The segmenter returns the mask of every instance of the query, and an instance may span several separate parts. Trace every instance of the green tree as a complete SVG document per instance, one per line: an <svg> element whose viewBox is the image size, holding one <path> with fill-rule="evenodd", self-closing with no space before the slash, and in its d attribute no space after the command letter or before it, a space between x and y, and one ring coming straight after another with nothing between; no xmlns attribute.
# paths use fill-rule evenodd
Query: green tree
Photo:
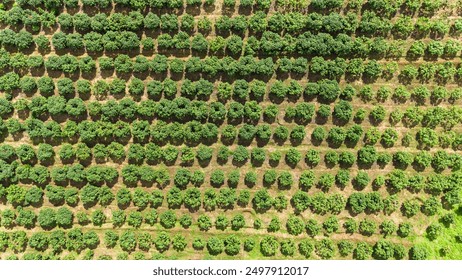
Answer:
<svg viewBox="0 0 462 280"><path fill-rule="evenodd" d="M260 242L260 251L262 254L262 255L267 257L270 256L274 256L279 246L279 243L275 237L271 236L265 236Z"/></svg>
<svg viewBox="0 0 462 280"><path fill-rule="evenodd" d="M160 223L164 228L169 229L174 227L176 223L177 218L175 213L171 210L167 210L160 214L159 219L160 219Z"/></svg>
<svg viewBox="0 0 462 280"><path fill-rule="evenodd" d="M371 246L368 243L364 242L360 242L358 243L357 243L356 247L353 252L353 258L359 260L365 260L370 258L373 252L373 250Z"/></svg>
<svg viewBox="0 0 462 280"><path fill-rule="evenodd" d="M354 243L348 240L343 240L338 243L338 245L339 253L343 256L347 256L351 254L353 252L354 248Z"/></svg>
<svg viewBox="0 0 462 280"><path fill-rule="evenodd" d="M384 260L392 258L394 255L394 244L389 241L385 240L379 240L373 247L373 256L375 259L379 259Z"/></svg>
<svg viewBox="0 0 462 280"><path fill-rule="evenodd" d="M224 244L223 240L218 237L210 237L207 241L207 248L208 252L212 255L217 255L222 253L224 249Z"/></svg>
<svg viewBox="0 0 462 280"><path fill-rule="evenodd" d="M375 222L367 218L366 218L359 223L359 232L362 234L366 236L370 236L376 232L377 226Z"/></svg>
<svg viewBox="0 0 462 280"><path fill-rule="evenodd" d="M105 223L106 219L106 217L103 211L99 209L93 211L91 217L91 218L93 225L97 226L101 226Z"/></svg>
<svg viewBox="0 0 462 280"><path fill-rule="evenodd" d="M141 226L143 219L142 213L140 212L134 211L136 212L130 212L127 217L127 224L135 228L139 228Z"/></svg>
<svg viewBox="0 0 462 280"><path fill-rule="evenodd" d="M423 260L427 259L429 254L428 249L420 245L414 245L409 251L409 259L412 260Z"/></svg>
<svg viewBox="0 0 462 280"><path fill-rule="evenodd" d="M37 220L39 225L44 229L53 229L56 225L56 211L50 208L45 208L41 210L40 209Z"/></svg>
<svg viewBox="0 0 462 280"><path fill-rule="evenodd" d="M127 251L129 252L134 250L136 248L137 242L135 234L133 231L124 231L120 236L119 240L119 244L122 249L122 250Z"/></svg>
<svg viewBox="0 0 462 280"><path fill-rule="evenodd" d="M69 228L73 225L74 217L74 216L71 210L65 206L60 208L56 211L56 222L57 226L64 228Z"/></svg>
<svg viewBox="0 0 462 280"><path fill-rule="evenodd" d="M335 247L333 241L329 239L326 238L319 241L315 244L315 251L317 255L323 259L328 259L332 258L335 252Z"/></svg>
<svg viewBox="0 0 462 280"><path fill-rule="evenodd" d="M286 227L288 232L293 235L298 235L302 233L305 227L305 225L303 221L298 217L294 216L290 216L287 221L286 223Z"/></svg>

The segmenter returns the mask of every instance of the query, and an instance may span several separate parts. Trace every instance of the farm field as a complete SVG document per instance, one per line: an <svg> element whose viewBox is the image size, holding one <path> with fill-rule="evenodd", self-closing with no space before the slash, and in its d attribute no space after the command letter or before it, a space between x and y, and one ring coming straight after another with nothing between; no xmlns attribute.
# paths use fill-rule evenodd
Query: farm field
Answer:
<svg viewBox="0 0 462 280"><path fill-rule="evenodd" d="M63 0L0 0L0 260L92 259L96 260L189 259L372 259L385 260L462 259L462 65L462 0Z"/></svg>

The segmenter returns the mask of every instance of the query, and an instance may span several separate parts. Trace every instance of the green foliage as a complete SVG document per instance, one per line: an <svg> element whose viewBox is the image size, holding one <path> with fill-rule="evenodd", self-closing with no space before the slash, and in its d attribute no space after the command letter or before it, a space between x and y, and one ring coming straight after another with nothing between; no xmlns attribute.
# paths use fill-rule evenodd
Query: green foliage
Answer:
<svg viewBox="0 0 462 280"><path fill-rule="evenodd" d="M152 209L145 213L144 214L144 222L149 225L152 226L156 223L158 222L158 215L159 217L157 210L153 209ZM120 215L122 216L122 212Z"/></svg>
<svg viewBox="0 0 462 280"><path fill-rule="evenodd" d="M338 163L339 159L339 155L334 151L329 151L325 153L324 160L326 164L326 165L330 166L334 166Z"/></svg>
<svg viewBox="0 0 462 280"><path fill-rule="evenodd" d="M254 240L250 238L246 239L245 239L243 243L244 243L244 250L248 252L252 251L254 249L255 245L255 240Z"/></svg>
<svg viewBox="0 0 462 280"><path fill-rule="evenodd" d="M426 235L428 239L433 240L434 240L440 236L442 232L442 228L441 224L437 223L431 223L426 229Z"/></svg>
<svg viewBox="0 0 462 280"><path fill-rule="evenodd" d="M325 259L331 259L334 255L335 251L335 247L333 241L327 238L325 238L315 243L315 252L320 258Z"/></svg>
<svg viewBox="0 0 462 280"><path fill-rule="evenodd" d="M15 231L11 233L10 238L9 248L13 250L15 253L24 252L26 248L28 242L28 238L27 237L26 232L22 231Z"/></svg>
<svg viewBox="0 0 462 280"><path fill-rule="evenodd" d="M350 218L343 223L343 227L344 227L346 232L351 234L356 232L358 230L358 226L355 220L351 218Z"/></svg>
<svg viewBox="0 0 462 280"><path fill-rule="evenodd" d="M363 171L359 171L356 176L356 177L353 178L352 182L355 187L356 188L361 190L363 189L369 184L370 180L370 179L367 173Z"/></svg>
<svg viewBox="0 0 462 280"><path fill-rule="evenodd" d="M386 220L382 222L380 226L381 233L385 236L392 235L397 229L397 227L395 223L391 220Z"/></svg>
<svg viewBox="0 0 462 280"><path fill-rule="evenodd" d="M212 222L209 216L203 214L198 217L197 221L199 229L203 231L208 231L212 226Z"/></svg>
<svg viewBox="0 0 462 280"><path fill-rule="evenodd" d="M174 227L176 223L177 218L175 213L171 210L167 210L162 213L161 213L159 217L160 223L164 228L169 229Z"/></svg>
<svg viewBox="0 0 462 280"><path fill-rule="evenodd" d="M27 190L27 191L24 198L25 203L33 205L38 205L43 199L43 190L37 187L32 187Z"/></svg>
<svg viewBox="0 0 462 280"><path fill-rule="evenodd" d="M291 202L294 206L297 212L302 212L306 210L310 205L310 199L308 195L304 192L300 191L297 191L292 197Z"/></svg>
<svg viewBox="0 0 462 280"><path fill-rule="evenodd" d="M372 246L371 246L367 243L362 241L358 243L357 243L356 247L353 252L353 255L354 259L359 260L365 260L370 258L373 252Z"/></svg>
<svg viewBox="0 0 462 280"><path fill-rule="evenodd" d="M360 233L366 236L370 236L374 234L376 232L377 226L375 222L367 218L366 218L359 223L359 228L358 228Z"/></svg>
<svg viewBox="0 0 462 280"><path fill-rule="evenodd" d="M125 222L126 220L126 216L124 211L122 210L116 210L112 212L112 222L113 226L118 227L122 226Z"/></svg>
<svg viewBox="0 0 462 280"><path fill-rule="evenodd" d="M326 173L321 175L317 183L318 187L324 191L328 191L334 184L335 182L335 178L332 174Z"/></svg>
<svg viewBox="0 0 462 280"><path fill-rule="evenodd" d="M307 190L314 186L315 181L315 177L314 172L310 170L311 171L303 171L301 175L300 174L299 184L299 188L303 190ZM264 175L264 179L265 181L265 177Z"/></svg>
<svg viewBox="0 0 462 280"><path fill-rule="evenodd" d="M185 237L179 234L177 234L173 237L172 242L172 247L177 251L182 251L186 248L187 244Z"/></svg>
<svg viewBox="0 0 462 280"><path fill-rule="evenodd" d="M22 226L28 229L30 229L34 227L36 222L36 214L30 210L26 209L20 209L19 211L18 209L18 214L15 221L17 225ZM1 245L0 247L0 252L1 250ZM9 222L6 223L9 224Z"/></svg>
<svg viewBox="0 0 462 280"><path fill-rule="evenodd" d="M16 216L15 212L9 209L5 209L1 214L2 214L1 225L5 227L6 228L12 228L14 225Z"/></svg>
<svg viewBox="0 0 462 280"><path fill-rule="evenodd" d="M45 208L41 210L40 209L37 220L40 227L42 227L44 229L53 229L56 225L56 211L50 208Z"/></svg>
<svg viewBox="0 0 462 280"><path fill-rule="evenodd" d="M105 223L106 219L106 217L103 211L99 209L92 212L91 217L91 218L93 225L97 226L101 226Z"/></svg>
<svg viewBox="0 0 462 280"><path fill-rule="evenodd" d="M290 216L286 223L286 227L288 232L293 235L298 235L302 233L305 227L304 223L300 218L295 216Z"/></svg>
<svg viewBox="0 0 462 280"><path fill-rule="evenodd" d="M131 231L124 231L120 236L119 240L119 244L122 249L123 250L128 252L133 251L136 247L137 243L135 233Z"/></svg>
<svg viewBox="0 0 462 280"><path fill-rule="evenodd" d="M189 228L192 224L193 221L191 216L187 214L185 214L181 216L179 220L180 224L183 228Z"/></svg>
<svg viewBox="0 0 462 280"><path fill-rule="evenodd" d="M379 240L373 247L373 256L375 259L386 260L392 258L394 255L394 244L389 241L385 240Z"/></svg>
<svg viewBox="0 0 462 280"><path fill-rule="evenodd" d="M429 198L423 202L421 210L422 212L423 213L428 216L432 216L438 213L442 206L440 200L434 197L431 197Z"/></svg>
<svg viewBox="0 0 462 280"><path fill-rule="evenodd" d="M195 250L202 250L205 246L206 245L204 241L204 240L199 237L197 237L193 240L192 245Z"/></svg>
<svg viewBox="0 0 462 280"><path fill-rule="evenodd" d="M343 240L338 243L338 245L339 253L343 256L347 256L351 254L353 252L354 248L354 243L348 240Z"/></svg>
<svg viewBox="0 0 462 280"><path fill-rule="evenodd" d="M237 236L233 235L229 235L224 241L224 250L227 255L233 256L238 254L240 250L241 241L240 240Z"/></svg>
<svg viewBox="0 0 462 280"><path fill-rule="evenodd" d="M458 222L453 210L461 204L460 179L462 139L458 129L462 116L458 104L462 91L451 83L460 84L462 69L456 62L462 44L455 39L462 31L462 21L456 18L449 21L439 18L447 5L444 1L322 0L304 1L224 0L222 13L212 20L208 14L215 8L215 0L158 1L106 0L78 0L14 1L4 1L0 18L5 26L20 27L0 31L0 91L0 132L4 143L0 147L0 198L8 206L1 211L0 250L18 254L22 259L89 258L111 259L112 254L98 255L101 237L106 249L123 251L116 259L145 259L153 244L157 252L151 258L164 260L167 249L188 253L187 235L157 231L156 236L123 228L159 227L172 230L178 221L183 229L248 231L265 229L269 232L258 240L251 236L242 239L237 233L225 236L196 237L191 240L195 251L207 247L208 255L240 256L242 246L250 255L258 242L261 255L310 258L314 250L318 258L329 259L338 256L357 259L424 259L431 257L432 248L415 243L408 251L394 235L411 239L423 230L433 244ZM324 238L312 240L275 239L278 232L294 235L326 236L343 231L347 234L384 235L376 244ZM251 217L241 211L228 215L227 210L251 207L257 214ZM90 224L104 228L101 234L81 228ZM451 256L447 247L437 248L442 258ZM279 212L268 219L259 216L272 209ZM430 217L418 226L413 220L420 215ZM197 18L191 10L207 12ZM415 63L397 63L400 57ZM393 80L396 85L375 86ZM113 200L118 204L108 216ZM109 221L117 231L106 229ZM15 230L23 226L27 232ZM306 217L312 214L325 218ZM340 191L332 192L334 184Z"/></svg>
<svg viewBox="0 0 462 280"><path fill-rule="evenodd" d="M374 163L377 159L377 153L374 147L370 146L366 146L358 150L358 154L357 159L359 164L370 165Z"/></svg>
<svg viewBox="0 0 462 280"><path fill-rule="evenodd" d="M428 249L420 245L413 245L409 251L409 259L412 260L423 260L427 259L429 254Z"/></svg>
<svg viewBox="0 0 462 280"><path fill-rule="evenodd" d="M127 217L127 224L135 228L139 228L141 226L143 219L142 213L138 212L130 212Z"/></svg>
<svg viewBox="0 0 462 280"><path fill-rule="evenodd" d="M225 215L221 214L216 218L215 222L215 226L217 229L224 230L228 227L229 223L229 221Z"/></svg>
<svg viewBox="0 0 462 280"><path fill-rule="evenodd" d="M245 186L251 187L255 186L255 185L257 181L257 175L254 171L250 171L246 173L244 177L244 183L247 185Z"/></svg>
<svg viewBox="0 0 462 280"><path fill-rule="evenodd" d="M217 255L222 253L224 249L224 241L217 237L210 237L207 241L207 248L208 252L212 255Z"/></svg>
<svg viewBox="0 0 462 280"><path fill-rule="evenodd" d="M309 150L308 150L305 156L305 161L308 165L313 167L320 163L320 156L319 151L313 150L315 149L311 149Z"/></svg>
<svg viewBox="0 0 462 280"><path fill-rule="evenodd" d="M249 158L249 153L247 149L244 146L238 145L236 149L233 152L233 161L237 162L238 164L242 164L246 162Z"/></svg>
<svg viewBox="0 0 462 280"><path fill-rule="evenodd" d="M413 229L412 225L408 222L404 222L404 223L399 224L397 234L401 237L406 237L410 235L412 233Z"/></svg>
<svg viewBox="0 0 462 280"><path fill-rule="evenodd" d="M268 232L275 232L279 231L281 227L281 223L278 217L273 217L267 227Z"/></svg>
<svg viewBox="0 0 462 280"><path fill-rule="evenodd" d="M278 247L279 247L279 243L274 236L265 236L260 242L260 251L262 254L262 255L267 257L275 255Z"/></svg>
<svg viewBox="0 0 462 280"><path fill-rule="evenodd" d="M70 209L64 206L64 207L59 208L56 212L56 222L57 226L64 228L70 228L73 224L74 219L74 215Z"/></svg>
<svg viewBox="0 0 462 280"><path fill-rule="evenodd" d="M382 122L385 118L386 112L383 106L379 105L378 105L371 110L369 116L373 122L377 124Z"/></svg>
<svg viewBox="0 0 462 280"><path fill-rule="evenodd" d="M338 220L335 216L331 216L323 222L323 227L327 234L330 234L336 232L339 228L339 224Z"/></svg>
<svg viewBox="0 0 462 280"><path fill-rule="evenodd" d="M327 136L327 140L330 145L334 147L339 147L343 143L346 138L346 133L344 129L340 127L334 127L330 129Z"/></svg>
<svg viewBox="0 0 462 280"><path fill-rule="evenodd" d="M294 148L290 148L287 152L285 158L286 162L291 166L295 166L301 160L301 156L302 157L300 152Z"/></svg>

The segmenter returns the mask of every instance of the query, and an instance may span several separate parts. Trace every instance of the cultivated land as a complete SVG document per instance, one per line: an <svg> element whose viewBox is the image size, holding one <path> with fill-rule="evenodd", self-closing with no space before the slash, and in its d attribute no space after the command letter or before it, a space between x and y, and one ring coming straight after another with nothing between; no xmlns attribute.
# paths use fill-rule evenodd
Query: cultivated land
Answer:
<svg viewBox="0 0 462 280"><path fill-rule="evenodd" d="M147 0L2 0L0 15L0 184L0 259L462 259L462 161L461 56L462 2L449 0L311 0Z"/></svg>

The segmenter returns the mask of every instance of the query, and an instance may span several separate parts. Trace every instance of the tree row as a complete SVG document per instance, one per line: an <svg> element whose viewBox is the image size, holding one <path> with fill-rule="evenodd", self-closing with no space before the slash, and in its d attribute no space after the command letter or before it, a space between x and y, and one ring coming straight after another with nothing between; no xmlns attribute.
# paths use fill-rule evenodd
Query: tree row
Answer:
<svg viewBox="0 0 462 280"><path fill-rule="evenodd" d="M95 231L83 231L79 228L67 231L55 230L50 233L37 232L28 237L24 231L15 231L11 233L0 232L0 245L3 250L9 249L15 253L25 252L27 247L33 248L36 252L24 254L23 258L31 260L52 259L61 259L56 255L66 250L72 253L64 259L74 259L76 254L84 252L83 259L93 259L95 249L103 245L110 250L117 246L121 248L124 252L118 255L117 259L128 259L128 253L137 252L133 254L135 259L145 259L145 253L154 248L157 252L162 253L172 249L179 252L183 251L189 246L198 251L206 250L211 255L219 255L224 253L230 256L240 255L242 249L246 252L258 250L265 258L280 254L287 257L300 256L304 258L316 258L329 259L339 254L343 257L352 255L354 259L363 260L372 258L381 260L409 258L415 260L427 259L429 252L422 246L413 246L408 250L403 246L384 239L379 240L373 245L362 241L357 243L347 240L335 242L328 238L324 238L317 241L309 239L303 239L297 242L291 239L284 239L268 236L261 238L248 237L243 240L241 236L233 234L210 237L206 239L202 237L194 237L190 246L185 236L179 233L174 235L161 231L155 237L147 232L124 231L120 233L112 231L107 231L102 239ZM153 254L153 259L164 259L162 254ZM107 255L103 255L98 259L107 260L113 258ZM13 254L8 259L18 259Z"/></svg>
<svg viewBox="0 0 462 280"><path fill-rule="evenodd" d="M427 45L423 40L415 40L409 49L403 40L396 40L388 41L381 37L374 38L360 37L353 38L349 35L341 33L334 36L327 33L316 33L306 32L294 37L288 34L282 36L270 31L263 32L260 38L253 36L243 39L237 35L231 35L227 37L218 36L208 39L201 34L193 35L181 31L173 35L167 33L161 34L154 38L148 36L141 39L136 33L129 31L108 31L103 35L93 31L83 35L79 33L72 33L68 34L58 31L50 39L56 51L81 51L86 50L92 53L127 51L139 51L142 44L144 51L152 51L157 47L157 51L164 52L174 50L196 54L204 54L208 51L212 54L226 54L234 56L247 55L258 55L265 56L278 54L291 55L318 56L329 57L333 56L348 57L382 57L399 58L405 55L411 60L423 57L429 60L433 60L439 57L450 58L458 54L461 47L457 41L450 39L443 43L439 40L430 40ZM39 51L47 53L50 49L50 40L44 35L34 36L27 31L23 30L16 32L10 29L2 29L0 33L0 42L3 47L11 49L25 50L37 46Z"/></svg>
<svg viewBox="0 0 462 280"><path fill-rule="evenodd" d="M201 192L197 188L206 185L219 189L220 196L217 196L217 191L210 189L204 193L203 208L210 210L218 206L223 209L232 208L237 200L239 205L246 206L251 200L249 191L257 185L266 187L255 192L252 202L256 211L266 211L273 207L280 212L289 206L282 192L276 199L270 196L266 188L274 188L280 191L296 188L301 189L291 198L292 206L300 213L311 207L317 208L313 212L326 213L330 206L323 194L318 194L317 203L312 203L311 196L305 193L314 187L327 193L335 187L342 189L351 186L356 190L363 190L370 186L375 190L385 187L388 193L394 194L407 190L414 193L424 192L436 197L443 195L441 202L432 198L435 211L426 211L433 216L442 205L450 208L460 203L460 172L454 172L449 175L430 173L425 176L421 174L410 174L398 169L377 176L372 180L366 171L360 170L354 173L347 169L341 169L335 174L324 172L316 176L312 170L303 171L297 178L292 172L286 170L277 172L273 169L266 169L260 177L254 170L241 174L238 170L226 173L220 169L215 170L206 178L205 173L199 170L193 171L184 167L177 169L173 177L164 167L156 168L146 165L139 166L133 165L124 166L120 174L116 168L100 165L93 165L86 168L80 164L55 167L50 170L43 166L31 167L27 165L9 164L2 162L3 173L0 179L5 184L0 189L0 193L11 205L39 205L43 200L44 188L50 200L54 204L62 203L65 199L68 204L74 205L81 201L85 205L90 206L99 203L103 205L111 204L115 197L110 188L117 183L120 175L124 184L130 187L143 186L148 187L155 185L161 189L173 184L173 188L168 190L167 201L170 208L179 208L184 203L188 209L198 209L201 205ZM162 204L163 198L162 190L155 190L151 195L139 188L135 193L136 200L135 205L141 208L147 207L151 203L157 207ZM358 214L366 210L368 198L355 195L354 213ZM121 207L130 205L132 196L128 190L117 193L117 202ZM379 197L373 201L382 207L372 208L367 212L382 211L385 205ZM340 197L336 197L338 203L335 211L340 211L344 208L345 200ZM414 216L419 209L419 205L410 205L410 214L405 216ZM241 184L250 189L241 191L238 197L235 189ZM15 183L37 184L42 187L26 187ZM392 210L386 212L397 210L398 204L387 202ZM75 188L63 188L69 185L83 187L80 192ZM52 180L58 187L46 186ZM197 187L182 191L189 186ZM123 198L118 197L124 193Z"/></svg>
<svg viewBox="0 0 462 280"><path fill-rule="evenodd" d="M38 32L44 27L54 28L57 23L61 30L67 32L77 31L83 33L92 31L102 33L109 31L146 31L150 32L160 30L164 32L176 32L180 31L193 32L196 28L200 33L207 35L213 30L220 35L232 33L243 36L248 29L253 36L265 31L295 35L305 31L330 33L334 35L340 33L387 37L390 33L399 38L406 38L411 35L418 37L422 37L430 35L443 38L446 34L457 35L462 31L462 22L457 18L453 23L448 20L434 19L422 16L415 21L408 15L400 15L393 21L376 12L366 11L360 16L355 12L349 12L344 15L334 12L326 14L322 14L315 12L304 14L297 12L276 12L268 16L265 12L257 11L249 16L240 15L231 17L224 15L220 16L213 22L205 16L195 18L192 14L184 13L180 15L164 13L157 15L158 11L150 12L144 14L138 11L131 11L127 13L98 13L90 16L84 12L72 14L62 13L57 16L45 14L16 6L3 13L2 22L13 27L23 25L28 29L34 32Z"/></svg>

